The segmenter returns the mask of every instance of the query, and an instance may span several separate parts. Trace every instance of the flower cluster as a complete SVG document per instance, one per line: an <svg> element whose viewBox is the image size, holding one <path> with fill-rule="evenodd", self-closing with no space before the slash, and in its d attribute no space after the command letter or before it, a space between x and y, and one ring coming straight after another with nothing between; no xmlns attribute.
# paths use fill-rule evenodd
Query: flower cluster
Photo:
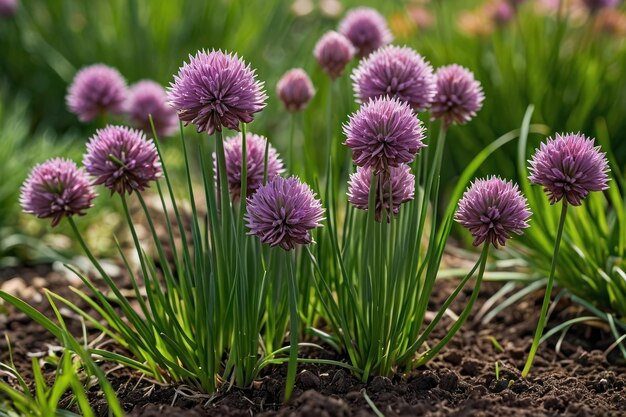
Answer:
<svg viewBox="0 0 626 417"><path fill-rule="evenodd" d="M170 103L176 110L180 119L186 124L193 123L196 127L198 132L206 132L210 135L225 128L239 130L240 123L249 123L254 119L254 114L262 110L266 105L265 101L267 97L263 89L263 83L257 80L254 70L235 54L228 54L221 51L200 51L194 56L189 55L189 62L184 64L180 69L168 91L168 98Z"/></svg>
<svg viewBox="0 0 626 417"><path fill-rule="evenodd" d="M273 180L257 189L248 202L248 210L245 216L245 220L250 234L255 235L264 243L273 247L278 246L285 250L292 250L298 245L310 244L313 240L310 231L315 228L320 227L323 219L324 210L309 186L303 183L297 177L284 178L276 175Z"/></svg>
<svg viewBox="0 0 626 417"><path fill-rule="evenodd" d="M34 167L21 189L20 202L22 208L26 213L33 214L40 218L52 218L52 227L56 226L65 217L76 215L84 215L86 210L92 207L96 194L85 171L78 168L73 161L61 158L54 158Z"/></svg>
<svg viewBox="0 0 626 417"><path fill-rule="evenodd" d="M391 221L391 213L397 214L401 204L412 199L414 194L415 180L407 164L413 161L419 149L424 147L424 128L409 105L396 99L379 98L369 101L350 117L349 123L343 126L347 141L343 143L352 150L354 163L358 166L356 173L351 176L348 193L349 201L357 208L367 210L370 185L372 179L376 185L376 220L381 222L383 209L387 211L387 221Z"/></svg>
<svg viewBox="0 0 626 417"><path fill-rule="evenodd" d="M18 0L0 0L0 17L9 18L15 15L16 12L18 7Z"/></svg>
<svg viewBox="0 0 626 417"><path fill-rule="evenodd" d="M369 101L350 117L348 124L344 126L344 132L347 138L344 144L352 150L354 163L358 166L373 168L375 175L385 171L389 168L412 162L418 150L423 147L424 129L421 122L416 116L409 105L396 99L380 98Z"/></svg>
<svg viewBox="0 0 626 417"><path fill-rule="evenodd" d="M349 39L356 49L358 56L362 58L368 55L377 49L390 43L394 39L387 25L385 18L377 11L371 8L363 7L359 7L349 11L341 22L339 28L339 32Z"/></svg>
<svg viewBox="0 0 626 417"><path fill-rule="evenodd" d="M531 214L526 200L519 190L518 186L511 181L506 181L498 177L493 176L489 178L475 180L467 190L459 202L459 206L455 216L456 221L468 229L474 238L474 245L477 246L484 242L491 243L496 247L505 245L506 241L514 234L522 235L523 229L529 227L528 220Z"/></svg>
<svg viewBox="0 0 626 417"><path fill-rule="evenodd" d="M415 178L409 166L405 164L397 167L393 167L381 175L375 177L370 167L357 167L357 171L353 174L351 174L348 186L348 201L356 207L362 210L368 210L368 202L372 181L374 181L375 187L374 191L375 195L375 220L380 222L384 211L387 216L387 221L390 222L392 215L397 215L399 211L400 205L413 199L415 187Z"/></svg>
<svg viewBox="0 0 626 417"><path fill-rule="evenodd" d="M314 50L314 55L322 70L326 72L330 78L334 80L342 74L346 66L352 59L355 53L354 45L343 35L333 31L329 31L316 43Z"/></svg>
<svg viewBox="0 0 626 417"><path fill-rule="evenodd" d="M516 14L515 5L507 0L503 0L495 3L492 3L485 6L486 12L495 24L502 26L506 25L514 19Z"/></svg>
<svg viewBox="0 0 626 417"><path fill-rule="evenodd" d="M141 192L148 187L150 182L159 178L161 174L161 166L157 150L152 140L148 140L140 131L120 126L108 126L103 129L97 130L87 145L87 152L84 158L83 163L88 173L95 177L95 185L103 184L113 192L121 194L137 191Z"/></svg>
<svg viewBox="0 0 626 417"><path fill-rule="evenodd" d="M125 109L125 104L127 92L126 82L120 73L115 69L102 64L96 64L81 69L76 75L72 83L69 87L66 99L67 105L70 111L78 116L79 120L83 122L87 122L92 120L101 115L109 113L114 114L122 114Z"/></svg>
<svg viewBox="0 0 626 417"><path fill-rule="evenodd" d="M263 183L265 172L265 149L267 142L267 138L251 133L247 133L246 138L246 156L247 178L246 176L247 189L246 196L250 197ZM242 160L242 139L241 134L226 140L224 144L227 177L228 177L229 190L233 201L239 200L241 192ZM274 147L268 144L267 177L270 179L284 172L283 162L279 157ZM218 172L217 165L217 157L215 153L213 155L215 173Z"/></svg>
<svg viewBox="0 0 626 417"><path fill-rule="evenodd" d="M444 124L447 126L453 123L463 124L474 118L480 109L484 100L484 95L480 83L474 79L473 75L467 68L454 64L439 68L436 73L436 94L433 101L431 109L431 114L434 119L442 119Z"/></svg>
<svg viewBox="0 0 626 417"><path fill-rule="evenodd" d="M556 134L554 139L550 138L546 143L542 143L530 161L530 168L531 174L529 178L532 183L543 186L552 205L564 198L570 204L576 206L580 205L583 199L592 191L601 191L608 188L608 176L609 168L605 153L600 152L600 147L594 146L594 140L581 134L568 133L568 134Z"/></svg>
<svg viewBox="0 0 626 417"><path fill-rule="evenodd" d="M568 134L556 134L555 138L542 143L530 161L530 182L543 186L551 205L560 201L578 207L590 192L608 189L608 162L600 147L594 145L594 140L579 134ZM530 214L525 198L521 195L518 186L496 177L485 179L478 179L468 189L461 200L455 218L473 234L475 246L487 241L497 247L503 246L513 233L519 234L527 227Z"/></svg>
<svg viewBox="0 0 626 417"><path fill-rule="evenodd" d="M411 48L389 45L374 52L361 62L351 75L355 96L358 102L365 103L370 99L385 97L395 97L407 103L416 111L427 109L431 104L436 92L435 79L432 66L420 55Z"/></svg>
<svg viewBox="0 0 626 417"><path fill-rule="evenodd" d="M392 174L392 169L410 163L423 143L423 128L415 113L430 108L432 119L441 119L444 131L453 123L464 124L473 118L482 106L484 96L481 86L470 71L458 65L451 65L440 68L434 75L432 66L420 55L410 48L388 45L374 51L352 72L352 79L356 100L362 106L350 119L344 130L347 140L343 143L352 149L354 163L359 167L371 169L374 175L381 175L379 182L394 182L394 178L408 170L397 170ZM356 185L363 182L364 170L358 170L351 182L352 189L359 189ZM351 190L350 199L356 207L366 209L366 205L360 203ZM379 200L376 206L390 209L388 203ZM394 204L393 213L398 213L399 204ZM410 195L401 190L398 195Z"/></svg>
<svg viewBox="0 0 626 417"><path fill-rule="evenodd" d="M289 274L290 365L286 373L295 379L298 339L298 288L295 271L313 271L316 284L326 279L325 273L342 279L323 282L331 310L328 320L384 318L363 331L332 322L330 327L346 336L337 340L354 345L356 354L349 359L365 358L365 367L356 362L352 368L365 382L372 373L390 374L397 365L421 365L440 350L469 315L478 292L491 246L499 248L529 227L531 210L517 183L494 176L473 180L443 224L437 221L438 188L445 136L449 125L467 123L481 110L485 97L480 83L468 69L455 64L434 69L424 58L411 48L388 45L393 40L384 18L372 8L351 9L336 32L327 32L317 44L313 55L331 79L339 78L356 53L362 60L352 74L354 92L360 107L343 126L344 143L351 151L356 170L348 180L347 201L357 209L369 211L367 216L338 213L332 209L331 234L319 252L281 254L251 243L247 235L255 236L265 245L289 251L314 242L315 230L323 225L325 210L311 187L294 176L284 178L285 167L277 151L264 136L244 132L223 140L222 129L238 130L266 106L267 95L253 68L235 54L218 51L200 51L181 67L167 91L157 83L145 79L129 88L118 71L99 63L78 71L66 97L68 108L86 123L102 114L127 112L131 123L144 131L112 124L96 131L88 142L81 168L68 159L56 158L35 166L21 188L20 203L25 212L51 220L53 228L66 218L84 214L94 204L96 185L102 185L122 199L127 215L126 197L143 192L164 175L157 142L146 137L152 117L157 135L170 135L179 120L209 135L218 132L213 160L215 177L201 176L208 215L199 217L197 207L192 207L192 255L186 246L170 268L153 221L149 222L162 268L157 271L152 260L144 258L131 216L127 216L151 297L149 309L122 318L114 331L144 345L132 350L146 355L135 363L150 363L149 369L186 375L215 392L217 381L252 377L259 373L237 368L235 356L240 354L243 363L264 367L267 361L258 361L260 330L269 323L281 333L287 325L281 308L264 310L276 296L282 298L279 285L268 287L264 280L283 273L286 260ZM595 140L578 133L559 134L542 143L530 160L530 182L543 187L551 204L562 202L562 215L555 245L560 245L568 205L579 206L591 192L608 189L609 163ZM463 289L474 272L469 273L421 335L422 321L405 329L403 317L421 317L430 295L453 219L471 232L474 246L484 245L474 291L446 337L428 349L421 346L456 295ZM276 85L276 93L288 113L304 110L316 92L306 71L296 68L287 72ZM416 170L425 181L417 185L411 164L425 145L425 129L417 113L426 110L441 126L441 135L430 161L418 161ZM391 222L403 204L413 200L418 193L422 198L395 227L360 223L362 219ZM501 0L500 21L510 19L524 0ZM123 315L134 310L103 272ZM282 333L263 346L268 354L284 353ZM202 341L218 340L220 348L201 352L207 343L189 343L199 328ZM182 241L186 241L172 186L167 182ZM182 341L182 359L170 360L171 345ZM171 343L160 344L153 351L154 335L171 334ZM583 0L592 11L616 2ZM558 253L556 249L545 301L549 301ZM414 256L427 238L432 243L424 256ZM371 302L373 292L399 303ZM92 286L104 311L110 311L108 301ZM174 253L177 247L168 216L167 230ZM208 276L211 281L200 294L196 284ZM409 274L396 285L387 285L398 274ZM194 202L195 183L189 183L190 200ZM239 201L242 213L231 209L231 202ZM334 148L329 147L329 161L337 160ZM402 292L419 287L417 297ZM214 193L213 181L225 185ZM538 343L543 328L541 323L534 343ZM197 309L178 308L198 302ZM328 194L332 195L334 184L329 180ZM328 177L332 179L333 166L329 164ZM102 271L96 259L90 255L98 270ZM388 322L397 328L386 331ZM399 335L390 342L387 334ZM219 325L232 318L232 325Z"/></svg>
<svg viewBox="0 0 626 417"><path fill-rule="evenodd" d="M169 136L176 131L178 124L178 120L176 112L172 107L167 104L167 96L164 88L159 84L150 80L143 80L138 82L130 87L126 105L126 110L132 124L136 127L141 129L148 134L152 134L152 127L150 121L151 115L156 134L160 137Z"/></svg>
<svg viewBox="0 0 626 417"><path fill-rule="evenodd" d="M314 96L315 90L311 81L307 73L302 68L293 68L283 75L277 84L276 91L279 98L287 111L292 112L302 111Z"/></svg>

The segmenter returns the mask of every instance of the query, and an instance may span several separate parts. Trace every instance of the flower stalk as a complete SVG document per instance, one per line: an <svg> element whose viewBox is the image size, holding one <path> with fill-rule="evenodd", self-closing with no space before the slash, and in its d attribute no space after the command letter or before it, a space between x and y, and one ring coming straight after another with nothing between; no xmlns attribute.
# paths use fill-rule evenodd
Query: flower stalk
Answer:
<svg viewBox="0 0 626 417"><path fill-rule="evenodd" d="M479 265L479 269L475 285L469 300L466 305L461 314L447 334L437 344L422 355L415 363L416 367L422 366L432 359L454 336L466 321L470 314L480 291L480 287L484 274L490 246L490 242L486 242L483 246L483 249L478 263ZM440 316L445 312L444 307L439 312ZM449 303L447 299L445 303Z"/></svg>
<svg viewBox="0 0 626 417"><path fill-rule="evenodd" d="M522 372L522 377L526 378L530 371L546 324L548 309L550 304L551 296L558 259L568 206L567 200L562 200L562 207L559 221L550 271L538 323L528 357Z"/></svg>

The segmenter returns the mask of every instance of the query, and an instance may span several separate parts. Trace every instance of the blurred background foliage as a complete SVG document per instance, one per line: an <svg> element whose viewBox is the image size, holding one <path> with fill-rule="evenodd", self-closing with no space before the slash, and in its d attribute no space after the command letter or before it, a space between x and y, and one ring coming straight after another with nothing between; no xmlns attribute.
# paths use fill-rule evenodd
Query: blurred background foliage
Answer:
<svg viewBox="0 0 626 417"><path fill-rule="evenodd" d="M96 126L82 124L65 109L64 100L67 87L78 68L98 62L117 67L130 83L150 77L166 86L188 55L202 48L219 48L239 52L257 71L270 93L269 105L250 129L268 136L285 153L289 130L285 113L273 93L277 80L289 68L301 66L311 74L318 91L317 97L304 116L304 132L308 142L314 142L318 129L326 124L325 106L330 82L318 68L312 56L313 45L326 30L335 29L345 10L356 5L368 5L379 9L388 19L397 44L410 45L426 56L435 67L454 62L469 67L483 84L487 98L484 109L468 127L452 129L452 137L447 169L451 178L461 170L473 156L500 135L518 126L528 104L536 105L535 121L560 131L582 131L594 136L597 119L604 119L619 166L626 164L626 143L623 139L626 123L621 111L626 107L626 87L625 16L617 10L589 15L577 4L580 0L564 0L559 15L558 0L526 0L511 16L500 16L494 9L498 2L489 0L376 1L368 0L245 0L231 0L154 2L146 0L81 1L77 0L23 0L14 18L2 20L0 26L0 49L4 51L0 66L0 72L9 86L9 95L21 94L30 100L30 131L42 126L60 133L75 132L88 136ZM515 144L510 144L482 168L484 173L498 172L510 177L514 175ZM347 73L338 82L340 100L335 109L337 123L342 123L356 106L352 99L349 77Z"/></svg>
<svg viewBox="0 0 626 417"><path fill-rule="evenodd" d="M43 221L37 228L19 216L18 189L32 164L60 154L80 161L86 140L103 121L83 125L66 109L64 96L77 69L98 62L118 68L130 84L147 77L167 86L185 59L200 49L219 48L236 52L247 60L265 83L269 96L268 105L248 129L267 136L283 155L287 155L291 121L274 94L276 81L290 68L302 67L309 73L318 92L306 111L297 117L296 137L303 146L295 154L306 156L296 171L312 182L322 176L326 158L324 151L328 130L338 142L342 140L341 125L355 108L349 74L356 61L334 85L318 67L312 55L313 46L325 31L336 28L346 9L361 5L374 7L386 16L397 43L412 46L429 59L435 67L455 62L470 68L481 82L486 94L485 106L469 125L450 129L443 170L442 190L452 189L458 176L476 154L503 134L519 127L528 104L536 106L532 122L546 125L548 131L580 131L592 136L602 136L603 146L611 148L612 170L624 172L626 164L626 73L626 18L624 6L589 14L578 0L528 0L507 11L502 6L508 0L408 0L404 1L350 0L189 0L167 1L133 0L22 0L14 17L0 19L0 84L2 88L0 111L0 173L4 179L0 187L0 229L6 237L19 230L30 236L44 236ZM480 167L479 175L498 174L512 179L521 176L517 144L511 141ZM532 234L526 241L525 259L541 273L549 263L549 251L536 243ZM594 259L601 266L604 253L619 253L618 261L622 262L623 242L616 251L615 241L624 239L610 237ZM567 270L568 278L574 274L592 274L599 269L584 261L582 267ZM174 161L181 160L176 142L164 141L165 149ZM531 134L524 160L544 137ZM579 241L592 246L594 231L586 228ZM115 216L109 199L101 198L97 206ZM51 246L71 250L71 244L60 240ZM104 249L107 245L94 230L94 241ZM601 235L614 236L610 220ZM185 132L192 142L197 135L190 126ZM570 231L582 216L570 216ZM538 239L549 239L552 232L546 228ZM623 220L623 216L609 213L606 218ZM612 184L624 196L621 181ZM113 220L96 223L101 227L113 224ZM600 274L597 283L607 282ZM604 202L609 212L614 205ZM600 206L593 202L590 212ZM326 113L331 102L331 117ZM25 257L13 251L11 256Z"/></svg>

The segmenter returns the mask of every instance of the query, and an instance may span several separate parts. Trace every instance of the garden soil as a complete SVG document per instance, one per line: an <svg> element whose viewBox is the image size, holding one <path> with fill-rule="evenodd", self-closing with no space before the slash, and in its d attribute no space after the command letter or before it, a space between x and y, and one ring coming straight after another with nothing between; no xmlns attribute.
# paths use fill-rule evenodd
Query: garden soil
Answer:
<svg viewBox="0 0 626 417"><path fill-rule="evenodd" d="M404 416L626 416L626 367L612 344L609 329L597 321L573 326L558 345L558 334L541 346L531 374L526 380L520 374L532 337L540 306L542 294L536 293L521 302L506 309L488 323L468 322L440 355L428 364L405 375L397 374L390 378L376 377L364 384L344 370L328 366L305 365L300 367L294 394L288 404L281 404L286 370L285 366L269 368L251 388L243 389L232 387L218 395L208 396L184 386L163 386L126 369L107 367L107 371L124 409L131 417L280 416L333 417ZM29 377L30 357L58 354L58 343L23 314L8 306L0 306L0 360L8 360L4 332L10 336L15 364ZM60 270L52 270L49 266L0 270L0 287L28 299L47 314L51 313L41 294L44 287L71 297L68 285L80 286L79 282ZM557 304L548 327L586 313L563 297ZM454 285L449 281L440 281L430 302L433 309L441 304ZM107 405L96 387L90 389L90 399L98 416L107 416ZM342 359L331 350L310 349L300 353L308 357ZM475 311L499 288L499 284L486 282ZM69 311L63 311L78 335L82 328ZM453 310L459 311L469 293L461 294ZM445 333L440 329L432 338L440 337ZM46 366L48 376L53 375L52 367ZM496 379L496 362L500 377ZM366 395L376 409L367 402Z"/></svg>

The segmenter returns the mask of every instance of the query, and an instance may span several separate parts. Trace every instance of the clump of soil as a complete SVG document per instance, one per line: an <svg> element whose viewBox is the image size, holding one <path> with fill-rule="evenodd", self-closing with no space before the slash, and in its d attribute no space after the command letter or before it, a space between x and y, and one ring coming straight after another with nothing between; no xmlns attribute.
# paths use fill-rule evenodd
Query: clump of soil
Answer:
<svg viewBox="0 0 626 417"><path fill-rule="evenodd" d="M530 377L524 380L520 375L531 341L541 301L542 293L538 293L507 309L487 324L468 322L441 354L428 364L405 375L397 374L391 378L375 377L365 384L344 370L329 366L308 364L300 367L293 396L289 404L282 404L286 367L272 367L250 388L242 389L234 387L214 396L203 395L185 387L162 386L126 369L112 370L109 374L124 409L133 417L277 416L344 417L376 416L375 412L366 400L366 394L378 410L388 417L424 415L433 416L623 416L626 409L626 371L616 351L604 355L613 342L608 330L601 325L576 325L567 334L560 345L560 351L555 351L556 336L541 346ZM3 317L0 309L0 360L7 360L3 334L7 331L14 346L14 358L21 369L28 369L31 363L27 353L44 351L58 343L39 327L14 309L8 308ZM36 277L43 277L47 287L68 296L66 274L43 268L38 270L26 269L0 272L5 281L18 276L32 288L34 294L39 292ZM580 308L562 299L554 312L549 326L581 314ZM433 308L440 305L451 290L452 283L447 280L438 282L432 301ZM91 401L99 416L107 416L107 407L100 393L95 388L91 393ZM475 311L499 288L498 284L486 282ZM334 351L300 353L304 355L341 359ZM45 302L39 297L33 296L34 301L45 312ZM440 325L433 335L434 339L444 336L444 329ZM456 304L462 306L467 293L463 293ZM495 363L499 366L499 378L496 378ZM493 343L494 337L502 348Z"/></svg>

